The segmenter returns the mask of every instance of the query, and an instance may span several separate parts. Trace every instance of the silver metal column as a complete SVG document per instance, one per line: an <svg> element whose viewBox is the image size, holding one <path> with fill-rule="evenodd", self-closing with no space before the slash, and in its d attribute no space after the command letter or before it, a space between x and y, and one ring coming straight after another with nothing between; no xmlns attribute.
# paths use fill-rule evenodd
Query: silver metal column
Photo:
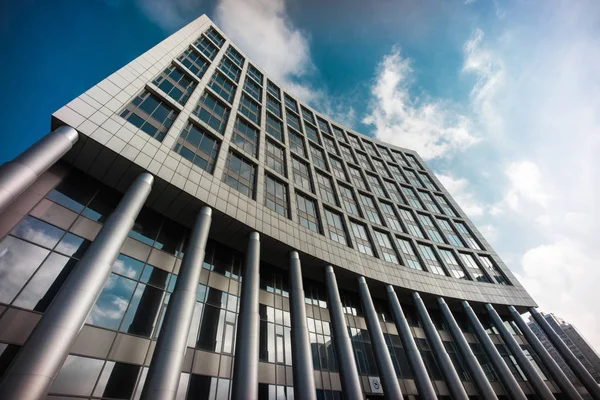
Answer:
<svg viewBox="0 0 600 400"><path fill-rule="evenodd" d="M157 399L171 400L175 398L181 374L182 366L187 347L187 341L194 311L202 266L211 223L212 209L208 207L203 207L197 216L179 273L175 288L171 295L162 326L154 352L142 393L142 400Z"/></svg>
<svg viewBox="0 0 600 400"><path fill-rule="evenodd" d="M529 382L538 396L543 399L553 399L554 396L541 377L536 371L531 362L527 359L520 346L516 341L513 336L508 330L499 316L491 304L486 304L486 308L494 324L499 331L504 342L508 347L526 376Z"/></svg>
<svg viewBox="0 0 600 400"><path fill-rule="evenodd" d="M434 388L423 361L419 349L418 349L413 336L394 289L392 285L387 286L388 297L395 323L397 329L406 353L409 362L420 397L427 400L436 400L437 396Z"/></svg>
<svg viewBox="0 0 600 400"><path fill-rule="evenodd" d="M13 201L31 185L37 180L39 176L55 163L71 149L73 145L78 139L78 134L76 130L69 126L63 126L51 132L45 136L11 161L0 166L0 213Z"/></svg>
<svg viewBox="0 0 600 400"><path fill-rule="evenodd" d="M360 380L351 342L348 333L345 317L334 271L332 266L326 266L326 282L328 299L329 311L331 317L333 332L333 337L336 348L336 352L338 364L340 371L342 390L345 400L362 400L363 398Z"/></svg>
<svg viewBox="0 0 600 400"><path fill-rule="evenodd" d="M389 352L373 302L370 293L366 280L363 276L358 277L359 287L359 292L365 317L366 323L373 347L376 362L382 383L384 394L388 399L403 399L401 390Z"/></svg>
<svg viewBox="0 0 600 400"><path fill-rule="evenodd" d="M12 364L0 386L0 398L4 400L34 400L43 398L61 367L110 274L112 265L134 224L135 220L151 190L153 178L149 173L142 173L131 185L114 211L107 220L93 242L70 274L64 285L52 302Z"/></svg>
<svg viewBox="0 0 600 400"><path fill-rule="evenodd" d="M252 232L249 237L243 274L242 291L240 301L240 308L238 317L231 400L251 399L258 399L258 373L260 333L259 298L260 278L260 238L258 232Z"/></svg>
<svg viewBox="0 0 600 400"><path fill-rule="evenodd" d="M527 400L525 395L520 386L506 364L489 336L486 332L470 305L466 300L461 303L470 322L473 327L478 338L485 350L495 370L512 399Z"/></svg>
<svg viewBox="0 0 600 400"><path fill-rule="evenodd" d="M314 369L312 359L312 355L307 326L307 321L305 305L305 295L303 287L301 264L297 251L291 251L290 256L289 272L290 292L291 337L293 364L294 398L300 400L316 400L316 390L314 376Z"/></svg>
<svg viewBox="0 0 600 400"><path fill-rule="evenodd" d="M443 298L439 298L438 301L442 314L448 325L452 336L465 362L482 398L487 399L497 399L497 395L495 393L480 364L452 314L451 311Z"/></svg>
<svg viewBox="0 0 600 400"><path fill-rule="evenodd" d="M521 317L521 316L513 306L508 306L513 319L531 346L537 354L548 371L565 396L572 400L582 400L581 396L551 356L537 337L531 330L527 324Z"/></svg>
<svg viewBox="0 0 600 400"><path fill-rule="evenodd" d="M596 383L594 379L575 356L568 347L536 308L530 308L530 312L536 322L542 329L550 341L563 358L569 367L578 378L590 394L596 399L600 399L600 386Z"/></svg>
<svg viewBox="0 0 600 400"><path fill-rule="evenodd" d="M435 327L419 294L414 291L413 296L414 302L424 327L425 333L432 348L433 353L439 365L441 371L445 378L449 390L453 399L469 400L468 396L451 360Z"/></svg>

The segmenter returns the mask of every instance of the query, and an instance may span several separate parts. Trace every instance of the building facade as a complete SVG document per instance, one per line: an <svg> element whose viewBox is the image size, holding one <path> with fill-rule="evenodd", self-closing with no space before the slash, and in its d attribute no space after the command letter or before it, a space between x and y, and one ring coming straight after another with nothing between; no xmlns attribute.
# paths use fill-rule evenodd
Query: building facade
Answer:
<svg viewBox="0 0 600 400"><path fill-rule="evenodd" d="M52 132L0 171L0 398L213 399L358 399L383 397L413 399L576 398L599 394L558 341L555 345L587 388L578 393L519 316L526 311L538 316L534 301L415 152L369 138L339 124L296 99L255 64L207 17L203 15L52 114ZM552 340L558 337L548 326L543 326Z"/></svg>
<svg viewBox="0 0 600 400"><path fill-rule="evenodd" d="M551 313L542 313L544 318L560 336L562 340L590 374L599 385L600 383L600 356L576 328L576 327ZM577 387L582 386L577 378L560 355L560 354L552 345L548 338L540 327L534 320L530 319L528 325L565 374L572 382Z"/></svg>

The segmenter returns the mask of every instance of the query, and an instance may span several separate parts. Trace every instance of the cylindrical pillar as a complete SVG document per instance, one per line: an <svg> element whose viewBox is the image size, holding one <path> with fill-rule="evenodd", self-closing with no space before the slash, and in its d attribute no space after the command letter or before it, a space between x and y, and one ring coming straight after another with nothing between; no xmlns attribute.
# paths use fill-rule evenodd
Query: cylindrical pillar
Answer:
<svg viewBox="0 0 600 400"><path fill-rule="evenodd" d="M252 232L249 237L243 274L242 289L240 300L240 306L238 318L231 399L236 400L258 399L258 371L260 336L259 297L260 279L260 238L258 232Z"/></svg>
<svg viewBox="0 0 600 400"><path fill-rule="evenodd" d="M531 362L527 359L520 346L516 341L513 336L508 330L499 316L491 304L486 304L486 308L494 324L498 330L504 342L508 347L511 352L538 396L543 399L553 399L554 396L539 374L536 371Z"/></svg>
<svg viewBox="0 0 600 400"><path fill-rule="evenodd" d="M202 266L211 223L212 209L208 207L203 207L197 216L178 276L175 288L170 298L144 386L142 394L142 399L170 400L176 397L183 362L187 347L187 341L194 311Z"/></svg>
<svg viewBox="0 0 600 400"><path fill-rule="evenodd" d="M548 352L517 311L513 306L509 306L509 310L513 319L548 371L565 396L572 400L582 400L581 396Z"/></svg>
<svg viewBox="0 0 600 400"><path fill-rule="evenodd" d="M432 349L433 354L437 361L441 371L445 378L449 391L454 399L468 400L468 396L452 362L435 327L419 294L414 291L413 299L424 328L425 333Z"/></svg>
<svg viewBox="0 0 600 400"><path fill-rule="evenodd" d="M366 323L373 348L376 363L380 376L384 393L387 398L392 399L402 399L403 397L390 355L372 299L370 293L366 280L363 276L358 277L359 287L359 292L365 317Z"/></svg>
<svg viewBox="0 0 600 400"><path fill-rule="evenodd" d="M422 357L411 332L410 327L400 304L392 284L387 286L388 299L390 304L396 327L405 350L408 361L414 376L415 383L418 391L421 398L428 400L436 400L437 396L434 388L423 361Z"/></svg>
<svg viewBox="0 0 600 400"><path fill-rule="evenodd" d="M62 126L46 135L18 156L15 159L0 166L0 213L13 201L31 185L37 180L39 176L55 163L71 149L78 139L78 132L73 128L69 126Z"/></svg>
<svg viewBox="0 0 600 400"><path fill-rule="evenodd" d="M345 400L362 400L363 398L359 375L348 331L334 271L332 266L326 266L326 281L329 311L331 319L333 332L333 338L335 345L338 364L340 371L341 385Z"/></svg>
<svg viewBox="0 0 600 400"><path fill-rule="evenodd" d="M558 335L536 308L530 308L530 313L533 317L535 321L542 329L550 341L560 354L573 372L592 396L597 399L600 399L600 387L593 378Z"/></svg>
<svg viewBox="0 0 600 400"><path fill-rule="evenodd" d="M290 256L289 271L291 331L291 337L293 364L294 398L300 400L316 400L316 391L312 358L311 346L308 333L306 312L305 305L305 295L303 287L301 264L297 251L291 251Z"/></svg>
<svg viewBox="0 0 600 400"><path fill-rule="evenodd" d="M151 190L153 178L149 173L142 173L131 185L114 211L107 220L91 245L70 274L65 283L38 323L7 372L0 386L0 398L8 400L35 400L43 397L60 369L85 321L110 274L112 266Z"/></svg>
<svg viewBox="0 0 600 400"><path fill-rule="evenodd" d="M521 400L527 400L527 398L503 359L489 336L486 332L470 305L467 301L463 301L462 304L468 319L475 330L475 332L487 355L493 365L495 370L511 398Z"/></svg>
<svg viewBox="0 0 600 400"><path fill-rule="evenodd" d="M497 396L494 391L481 366L450 310L443 298L439 298L438 301L442 314L450 329L450 332L466 364L481 397L487 400L497 400Z"/></svg>

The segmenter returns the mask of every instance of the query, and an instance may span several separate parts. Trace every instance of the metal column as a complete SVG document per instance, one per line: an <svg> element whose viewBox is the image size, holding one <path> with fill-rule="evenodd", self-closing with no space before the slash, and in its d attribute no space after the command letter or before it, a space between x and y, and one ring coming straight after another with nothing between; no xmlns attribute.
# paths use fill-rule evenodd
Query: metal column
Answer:
<svg viewBox="0 0 600 400"><path fill-rule="evenodd" d="M492 341L481 324L475 313L467 301L463 301L462 304L466 314L470 322L473 327L478 338L485 350L495 370L510 396L514 399L527 400L525 395L520 386L511 372Z"/></svg>
<svg viewBox="0 0 600 400"><path fill-rule="evenodd" d="M359 376L351 342L349 336L345 318L334 271L332 266L326 266L326 282L328 299L329 311L331 319L333 332L333 338L336 348L336 352L338 364L340 371L342 390L345 400L362 400L363 398Z"/></svg>
<svg viewBox="0 0 600 400"><path fill-rule="evenodd" d="M211 223L212 209L208 207L203 207L197 216L179 273L175 288L171 295L164 319L154 352L142 393L142 399L162 399L166 400L175 399L181 374L182 366L187 347L187 341L194 311L203 261Z"/></svg>
<svg viewBox="0 0 600 400"><path fill-rule="evenodd" d="M491 304L486 304L486 308L494 324L499 331L504 342L508 347L526 376L529 382L538 396L543 399L553 399L554 396L541 377L537 372L530 361L526 357L521 348L504 324L503 321L497 313Z"/></svg>
<svg viewBox="0 0 600 400"><path fill-rule="evenodd" d="M437 396L434 388L414 339L407 321L392 285L387 286L388 297L395 323L397 329L406 353L409 363L414 375L414 379L420 396L424 399L429 400L436 400Z"/></svg>
<svg viewBox="0 0 600 400"><path fill-rule="evenodd" d="M260 278L260 238L258 232L252 232L249 237L244 268L236 337L235 354L231 400L258 399L258 373L260 333L259 298Z"/></svg>
<svg viewBox="0 0 600 400"><path fill-rule="evenodd" d="M485 399L497 399L497 395L495 393L480 364L452 314L450 309L443 298L439 298L438 301L442 314L450 329L450 332L473 378L474 382L478 389L480 395Z"/></svg>
<svg viewBox="0 0 600 400"><path fill-rule="evenodd" d="M413 296L414 302L424 327L425 333L433 350L433 354L438 362L440 369L444 376L449 390L453 399L469 400L468 396L451 360L435 327L419 294L414 291Z"/></svg>
<svg viewBox="0 0 600 400"><path fill-rule="evenodd" d="M372 343L376 362L382 383L385 397L391 399L403 399L401 390L389 352L373 302L370 293L366 280L363 276L358 277L359 287L359 291L369 335Z"/></svg>
<svg viewBox="0 0 600 400"><path fill-rule="evenodd" d="M316 400L316 390L314 376L314 369L312 359L312 355L307 326L307 321L305 305L305 295L303 287L301 264L297 251L291 251L290 256L289 271L291 330L291 337L293 364L294 398L300 400Z"/></svg>
<svg viewBox="0 0 600 400"><path fill-rule="evenodd" d="M40 399L45 396L48 389L61 367L110 274L112 266L151 190L153 178L149 173L142 173L131 185L86 252L77 264L13 362L0 386L0 398L4 400Z"/></svg>
<svg viewBox="0 0 600 400"><path fill-rule="evenodd" d="M542 344L537 337L531 330L525 321L521 317L521 316L513 306L508 306L513 319L531 346L537 354L548 371L565 396L572 400L582 400L581 396Z"/></svg>
<svg viewBox="0 0 600 400"><path fill-rule="evenodd" d="M563 358L569 367L578 378L592 396L597 399L600 399L600 386L596 383L594 379L575 356L568 347L536 308L530 308L530 312L536 322L542 329L550 341Z"/></svg>
<svg viewBox="0 0 600 400"><path fill-rule="evenodd" d="M38 179L40 175L67 153L78 140L78 134L76 130L69 126L63 126L51 132L45 136L11 161L3 164L0 168L0 213L13 201L31 185Z"/></svg>

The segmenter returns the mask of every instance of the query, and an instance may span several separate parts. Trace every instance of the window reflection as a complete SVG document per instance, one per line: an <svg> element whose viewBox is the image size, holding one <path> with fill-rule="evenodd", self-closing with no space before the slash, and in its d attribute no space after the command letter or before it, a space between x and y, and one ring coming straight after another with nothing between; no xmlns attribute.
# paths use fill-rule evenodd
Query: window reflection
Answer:
<svg viewBox="0 0 600 400"><path fill-rule="evenodd" d="M87 396L91 395L94 385L102 367L104 360L99 360L70 355L69 354L57 377L54 381L49 391L51 393L56 393L74 395L80 395Z"/></svg>
<svg viewBox="0 0 600 400"><path fill-rule="evenodd" d="M56 188L49 193L46 197L55 202L78 213L82 211L91 199L98 187L98 183L94 180L75 170L71 170L68 176L59 183Z"/></svg>
<svg viewBox="0 0 600 400"><path fill-rule="evenodd" d="M136 335L148 337L152 335L163 300L164 292L151 286L139 283L135 291L122 324L121 331Z"/></svg>
<svg viewBox="0 0 600 400"><path fill-rule="evenodd" d="M105 397L119 399L131 399L141 367L140 366L116 362L109 362L106 363L94 392L94 396Z"/></svg>
<svg viewBox="0 0 600 400"><path fill-rule="evenodd" d="M121 194L107 187L103 187L93 198L82 214L91 219L103 223L117 206L121 198Z"/></svg>
<svg viewBox="0 0 600 400"><path fill-rule="evenodd" d="M27 215L10 233L15 236L26 240L47 248L53 248L59 241L65 232L65 231Z"/></svg>
<svg viewBox="0 0 600 400"><path fill-rule="evenodd" d="M136 286L135 282L131 280L115 274L111 274L90 314L86 322L90 324L99 326L110 329L118 329L119 326L130 300Z"/></svg>

